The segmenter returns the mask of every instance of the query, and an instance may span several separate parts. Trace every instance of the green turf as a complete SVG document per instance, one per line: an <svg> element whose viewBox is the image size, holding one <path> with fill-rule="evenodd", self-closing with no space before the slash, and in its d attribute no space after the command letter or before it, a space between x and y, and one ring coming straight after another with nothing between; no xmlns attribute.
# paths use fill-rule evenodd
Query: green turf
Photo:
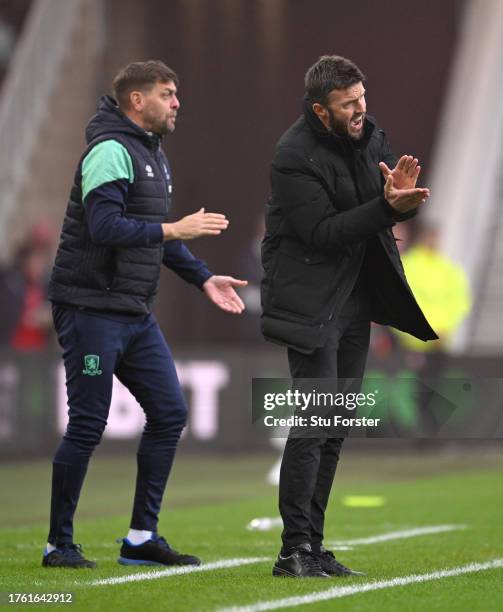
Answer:
<svg viewBox="0 0 503 612"><path fill-rule="evenodd" d="M276 516L276 490L264 483L264 475L274 457L179 458L170 482L159 530L176 548L202 556L204 562L240 557L268 557L270 561L232 568L111 586L89 586L90 580L157 570L125 568L116 563L118 548L114 538L125 535L134 481L134 459L108 459L97 455L91 465L76 519L76 541L83 543L87 557L98 560L99 570L56 570L39 567L47 530L50 461L3 465L0 469L2 500L0 507L0 592L73 592L75 601L71 610L145 610L210 610L305 594L335 586L356 584L503 558L502 504L503 500L502 451L464 453L459 449L447 452L388 455L348 452L342 462L327 518L326 539L352 539L426 525L467 524L465 530L359 546L337 554L340 560L369 574L364 578L301 581L271 578L271 563L279 548L279 530L252 533L244 528L253 517ZM383 610L431 611L503 610L503 568L350 596L298 608L312 610ZM341 503L345 495L383 495L387 503L377 508L348 508ZM29 605L29 609L42 609L48 606Z"/></svg>

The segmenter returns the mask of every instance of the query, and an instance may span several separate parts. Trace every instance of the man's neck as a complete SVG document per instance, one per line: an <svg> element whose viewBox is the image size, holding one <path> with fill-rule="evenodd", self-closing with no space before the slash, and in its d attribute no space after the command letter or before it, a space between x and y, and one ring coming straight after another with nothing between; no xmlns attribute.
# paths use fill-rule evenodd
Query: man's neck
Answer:
<svg viewBox="0 0 503 612"><path fill-rule="evenodd" d="M136 125L145 131L148 131L144 124L141 116L137 113L130 111L122 111L125 116Z"/></svg>

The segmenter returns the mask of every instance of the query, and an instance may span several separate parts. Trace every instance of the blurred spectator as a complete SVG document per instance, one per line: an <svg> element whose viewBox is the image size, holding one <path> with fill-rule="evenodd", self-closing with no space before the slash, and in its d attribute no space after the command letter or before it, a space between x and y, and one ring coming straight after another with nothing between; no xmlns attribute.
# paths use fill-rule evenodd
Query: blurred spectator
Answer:
<svg viewBox="0 0 503 612"><path fill-rule="evenodd" d="M416 440L416 447L428 450L433 442L430 438L435 438L442 421L442 404L436 401L437 393L421 393L424 383L430 389L438 392L443 378L448 375L448 356L445 350L449 342L469 312L472 304L472 298L467 277L463 269L443 255L438 248L439 233L438 229L430 225L420 227L417 239L402 257L404 267L407 279L423 311L440 338L435 343L424 343L394 329L400 348L405 349L404 364L415 372L420 384L416 389L415 409L417 416L416 426L426 438Z"/></svg>
<svg viewBox="0 0 503 612"><path fill-rule="evenodd" d="M439 231L431 226L425 226L420 230L416 243L403 255L402 259L407 279L423 311L440 338L436 343L424 343L407 334L397 332L400 342L406 349L417 352L436 352L443 349L459 327L471 308L472 298L467 278L463 269L443 255L438 249Z"/></svg>
<svg viewBox="0 0 503 612"><path fill-rule="evenodd" d="M53 238L47 226L40 224L32 230L27 238L18 248L12 266L0 271L0 290L2 297L0 309L0 344L19 351L39 351L46 348L52 328L52 321L50 307L46 298L49 272L52 252Z"/></svg>
<svg viewBox="0 0 503 612"><path fill-rule="evenodd" d="M420 225L417 229L413 222L396 225L393 230L401 256L407 279L421 308L440 338L436 342L425 343L395 329L374 325L372 331L373 377L388 376L397 385L391 393L392 401L388 407L396 427L403 431L410 431L411 435L419 434L426 439L416 439L415 448L428 449L432 445L428 437L435 438L439 425L436 418L443 414L441 405L436 405L436 393L424 392L425 387L437 391L441 388L441 380L449 374L449 357L444 349L470 310L472 298L466 275L463 269L444 256L438 249L439 231L430 225Z"/></svg>

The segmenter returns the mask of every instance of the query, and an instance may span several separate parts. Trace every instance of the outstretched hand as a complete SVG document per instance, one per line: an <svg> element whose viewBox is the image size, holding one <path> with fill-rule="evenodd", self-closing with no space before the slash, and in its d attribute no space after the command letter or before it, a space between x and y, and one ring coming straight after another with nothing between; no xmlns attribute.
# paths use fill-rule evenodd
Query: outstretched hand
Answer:
<svg viewBox="0 0 503 612"><path fill-rule="evenodd" d="M239 280L229 276L220 276L214 275L207 280L202 287L208 298L221 309L229 313L240 314L244 311L245 307L244 303L234 289L234 287L245 287L249 282L244 280Z"/></svg>
<svg viewBox="0 0 503 612"><path fill-rule="evenodd" d="M400 190L405 189L411 189L415 188L416 184L421 168L418 164L418 159L408 155L403 155L398 162L394 169L392 170L383 162L378 163L385 180L387 180L389 175L391 175L393 180L393 184L395 188Z"/></svg>
<svg viewBox="0 0 503 612"><path fill-rule="evenodd" d="M217 213L208 213L202 208L195 213L186 216L174 223L166 223L162 224L163 236L164 240L189 240L203 236L208 236L219 235L228 228L229 222L223 214Z"/></svg>

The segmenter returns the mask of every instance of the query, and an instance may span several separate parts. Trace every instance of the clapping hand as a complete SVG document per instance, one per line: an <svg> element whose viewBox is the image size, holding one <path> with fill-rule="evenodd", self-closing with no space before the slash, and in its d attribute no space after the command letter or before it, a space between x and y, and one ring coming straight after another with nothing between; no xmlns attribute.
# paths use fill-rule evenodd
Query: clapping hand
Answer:
<svg viewBox="0 0 503 612"><path fill-rule="evenodd" d="M415 188L416 184L421 168L418 164L418 159L408 155L403 155L393 170L388 167L385 162L380 162L379 166L386 181L390 173L393 178L393 183L396 189L410 189Z"/></svg>
<svg viewBox="0 0 503 612"><path fill-rule="evenodd" d="M418 159L411 156L403 155L393 170L388 167L385 162L380 162L379 166L385 179L384 196L389 204L399 213L405 213L416 208L425 202L430 195L429 188L416 188L417 179L419 175L421 168L418 164Z"/></svg>

